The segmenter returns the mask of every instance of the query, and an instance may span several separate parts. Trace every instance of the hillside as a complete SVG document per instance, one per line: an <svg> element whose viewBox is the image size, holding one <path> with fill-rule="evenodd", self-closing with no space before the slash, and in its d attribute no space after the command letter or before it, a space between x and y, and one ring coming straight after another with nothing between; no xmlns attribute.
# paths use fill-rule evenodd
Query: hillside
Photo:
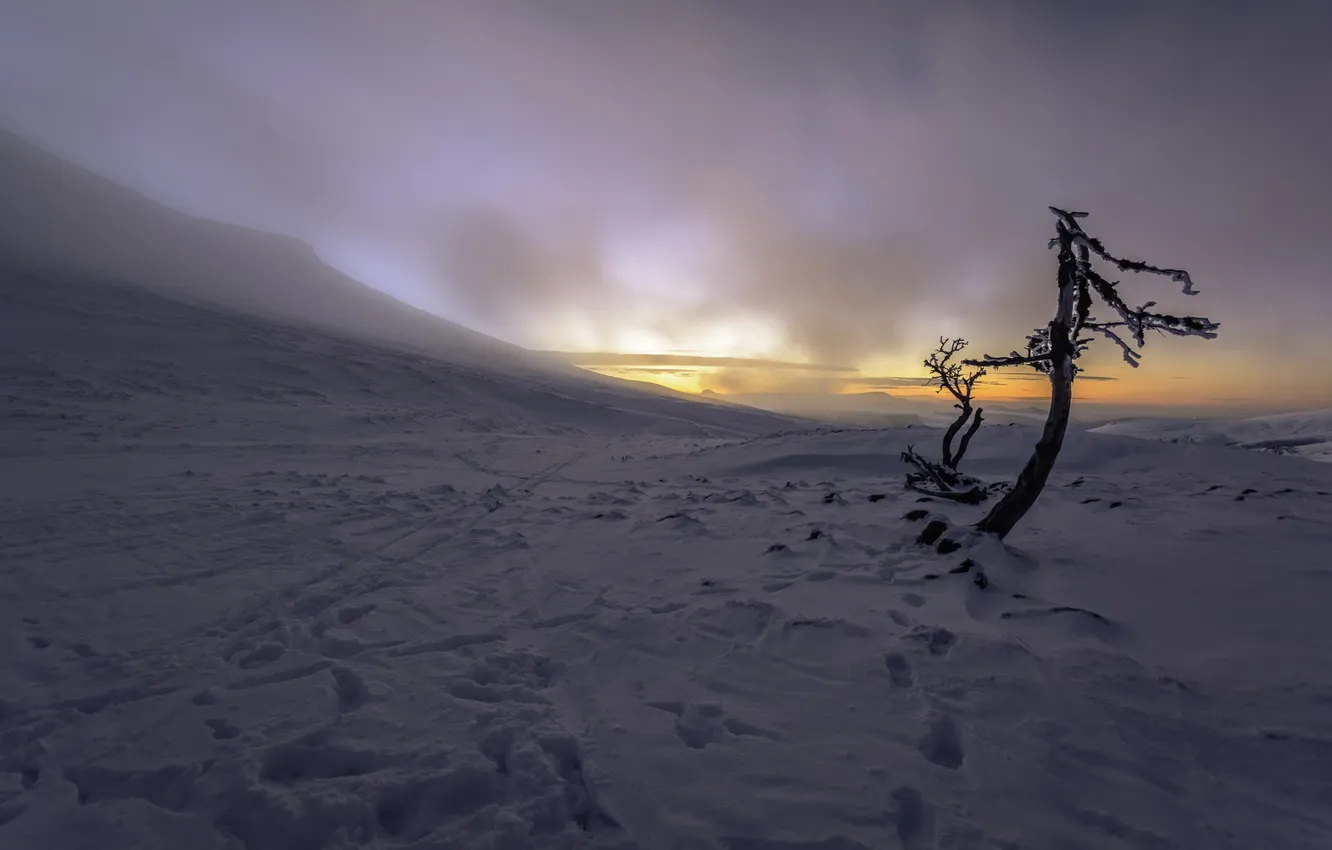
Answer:
<svg viewBox="0 0 1332 850"><path fill-rule="evenodd" d="M289 239L196 218L171 210L0 131L0 353L17 366L0 376L11 396L9 419L58 410L46 403L70 396L128 404L127 422L150 416L131 396L142 395L153 403L224 399L243 404L315 397L373 417L456 418L482 429L493 412L502 411L502 421L549 429L578 428L581 423L726 433L756 433L791 425L790 418L729 406L709 404L669 391L607 378L486 336L408 306L328 268L305 245ZM416 414L376 408L374 398L385 395L405 401ZM478 418L467 413L481 396L500 405ZM292 362L273 365L286 352ZM589 417L587 410L614 413Z"/></svg>
<svg viewBox="0 0 1332 850"><path fill-rule="evenodd" d="M258 441L288 442L314 438L305 419L317 413L338 419L341 439L371 440L456 432L522 434L633 432L735 436L797 427L791 420L760 411L694 402L685 396L644 392L628 385L530 368L507 371L368 342L307 327L290 326L219 309L174 301L138 288L61 276L14 272L0 277L0 396L6 403L0 419L0 452L17 455L68 451L73 438L81 451L141 450L166 443ZM85 437L67 426L86 422L91 429Z"/></svg>
<svg viewBox="0 0 1332 850"><path fill-rule="evenodd" d="M1237 448L1300 456L1311 460L1332 462L1332 410L1316 410L1230 420L1209 420L1142 418L1123 420L1094 429L1099 433L1135 437L1141 439L1231 446Z"/></svg>

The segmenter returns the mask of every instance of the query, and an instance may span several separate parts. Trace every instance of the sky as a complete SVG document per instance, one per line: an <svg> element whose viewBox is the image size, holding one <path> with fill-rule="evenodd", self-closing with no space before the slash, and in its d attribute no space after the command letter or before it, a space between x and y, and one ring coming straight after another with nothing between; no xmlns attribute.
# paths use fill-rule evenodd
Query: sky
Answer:
<svg viewBox="0 0 1332 850"><path fill-rule="evenodd" d="M587 367L698 392L919 392L920 362L941 335L968 337L976 353L1008 353L1054 312L1053 205L1090 211L1085 227L1119 254L1190 270L1200 294L1188 298L1165 278L1126 279L1125 298L1220 321L1218 340L1149 338L1141 369L1129 370L1109 343L1094 342L1078 392L1088 401L1293 409L1332 406L1332 281L1321 248L1332 228L1332 5L1321 0L1077 3L1011 0L880 2L853 0L238 0L0 0L0 124L59 154L183 211L303 238L328 262L410 303L524 346L572 353ZM1024 398L1044 392L1030 374L987 385L993 398Z"/></svg>

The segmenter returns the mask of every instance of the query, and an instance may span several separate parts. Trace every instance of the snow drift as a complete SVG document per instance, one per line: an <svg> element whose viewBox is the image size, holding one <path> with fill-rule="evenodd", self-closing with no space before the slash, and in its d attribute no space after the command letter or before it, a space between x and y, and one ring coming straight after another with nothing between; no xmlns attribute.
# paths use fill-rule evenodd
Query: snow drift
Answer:
<svg viewBox="0 0 1332 850"><path fill-rule="evenodd" d="M1141 418L1118 421L1094 429L1097 433L1121 435L1150 440L1232 446L1238 448L1301 456L1311 460L1332 462L1332 410L1316 410L1231 420L1210 420Z"/></svg>

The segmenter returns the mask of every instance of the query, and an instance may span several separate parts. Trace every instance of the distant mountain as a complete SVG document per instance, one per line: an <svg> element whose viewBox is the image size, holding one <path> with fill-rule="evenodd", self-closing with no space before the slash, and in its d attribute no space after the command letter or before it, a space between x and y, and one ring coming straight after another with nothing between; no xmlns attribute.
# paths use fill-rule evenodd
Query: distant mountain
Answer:
<svg viewBox="0 0 1332 850"><path fill-rule="evenodd" d="M1212 420L1153 418L1137 418L1121 420L1093 429L1095 433L1113 434L1144 439L1232 446L1240 448L1300 456L1319 461L1332 462L1332 409L1326 409L1229 420Z"/></svg>
<svg viewBox="0 0 1332 850"><path fill-rule="evenodd" d="M948 397L900 397L884 392L872 391L857 393L762 393L713 395L712 397L771 411L861 427L901 427L910 426L947 427L957 416ZM977 405L984 407L986 421L992 425L997 424L1040 422L1046 414L1043 409L1009 403L986 403L981 399Z"/></svg>
<svg viewBox="0 0 1332 850"><path fill-rule="evenodd" d="M201 301L236 309L479 362L500 358L512 364L539 362L535 355L409 306L348 277L320 262L311 247L294 239L197 218L169 208L43 150L6 131L0 129L0 265L81 274L101 280L130 282L173 297Z"/></svg>

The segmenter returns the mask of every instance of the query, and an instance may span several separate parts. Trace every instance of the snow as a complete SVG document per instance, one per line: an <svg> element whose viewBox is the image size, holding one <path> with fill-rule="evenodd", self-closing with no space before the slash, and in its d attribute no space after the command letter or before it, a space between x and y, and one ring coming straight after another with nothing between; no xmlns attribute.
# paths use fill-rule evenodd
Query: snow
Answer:
<svg viewBox="0 0 1332 850"><path fill-rule="evenodd" d="M1329 619L1332 465L1215 445L1074 432L1041 501L1005 545L967 532L982 509L924 501L902 488L901 448L936 449L937 429L846 430L593 376L414 311L329 271L301 244L183 217L0 136L0 725L0 847L316 850L351 847L852 850L863 848L1325 848L1332 845L1332 623ZM1037 436L1032 424L995 422L977 432L964 471L996 481L1015 475ZM1326 433L1281 419L1224 433L1245 442Z"/></svg>
<svg viewBox="0 0 1332 850"><path fill-rule="evenodd" d="M901 447L935 448L931 429L838 430L561 375L483 367L196 306L97 281L10 273L0 289L0 396L0 846L18 848L750 848L1326 848L1332 841L1332 626L1326 616L1332 468L1294 457L1073 433L1048 491L1006 546L965 533L980 509L920 501L902 488ZM1036 436L1029 426L984 426L972 445L968 471L997 479L1015 474ZM961 549L944 556L915 540L933 519Z"/></svg>
<svg viewBox="0 0 1332 850"><path fill-rule="evenodd" d="M1093 429L1099 433L1123 435L1145 439L1233 446L1238 448L1296 455L1315 461L1332 462L1332 410L1315 410L1230 420L1165 419L1141 418L1118 421Z"/></svg>

